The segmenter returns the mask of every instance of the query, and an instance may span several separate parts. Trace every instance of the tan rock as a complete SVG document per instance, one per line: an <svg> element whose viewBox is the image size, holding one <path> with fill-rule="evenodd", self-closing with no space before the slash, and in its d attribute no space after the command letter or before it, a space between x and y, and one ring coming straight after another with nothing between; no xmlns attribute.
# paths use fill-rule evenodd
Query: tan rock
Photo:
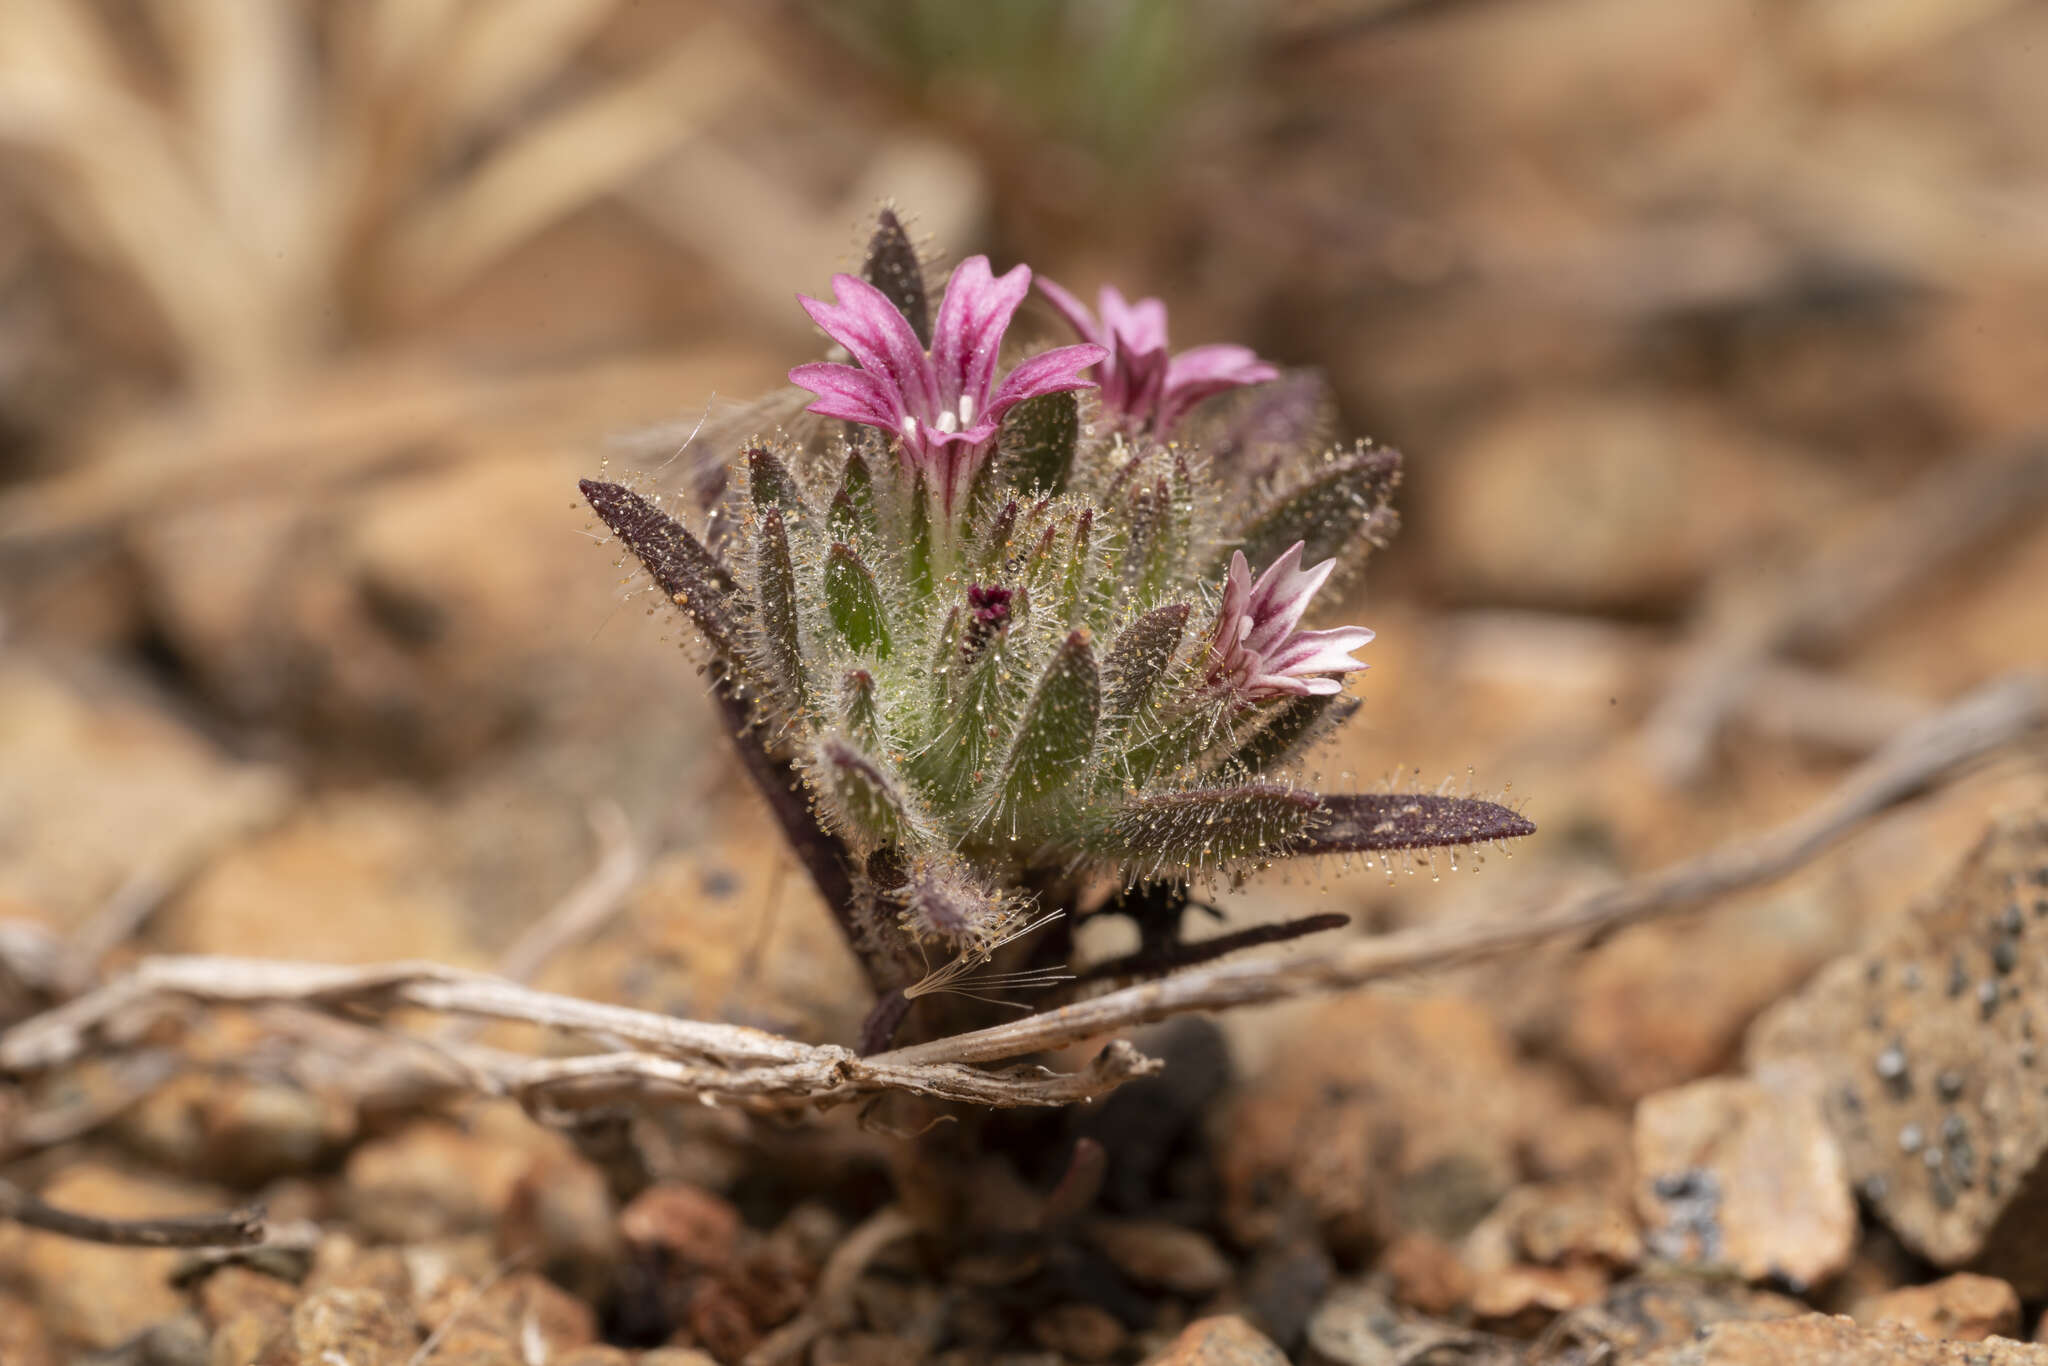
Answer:
<svg viewBox="0 0 2048 1366"><path fill-rule="evenodd" d="M2048 1206L2048 980L2048 819L2033 813L1996 822L1949 882L1896 933L1868 951L1833 962L1800 994L1759 1019L1748 1045L1753 1070L1790 1060L1813 1069L1814 1087L1859 1193L1910 1248L1940 1267L1973 1269L2008 1280L2023 1297L2048 1291L2048 1243L2038 1237Z"/></svg>
<svg viewBox="0 0 2048 1366"><path fill-rule="evenodd" d="M411 1125L390 1138L361 1145L352 1152L346 1165L343 1196L353 1221L375 1236L397 1242L408 1242L492 1227L510 1204L517 1185L531 1163L531 1153L488 1135L477 1134L440 1120L426 1120Z"/></svg>
<svg viewBox="0 0 2048 1366"><path fill-rule="evenodd" d="M1472 1366L1507 1366L1519 1358L1518 1344L1471 1329L1404 1311L1368 1283L1355 1283L1335 1288L1317 1309L1306 1327L1307 1360L1339 1366L1386 1366L1390 1363L1453 1360Z"/></svg>
<svg viewBox="0 0 2048 1366"><path fill-rule="evenodd" d="M452 1333L455 1329L514 1345L524 1352L526 1344L537 1343L550 1356L594 1343L598 1334L592 1308L533 1271L518 1271L481 1284L459 1274L442 1280L419 1308L419 1322L430 1333L440 1330Z"/></svg>
<svg viewBox="0 0 2048 1366"><path fill-rule="evenodd" d="M1636 398L1565 399L1515 407L1482 424L1470 439L1441 452L1430 472L1456 481L1456 495L1431 497L1427 483L1417 501L1419 526L1466 590L1480 597L1576 607L1640 606L1677 600L1703 577L1730 545L1756 535L1760 524L1787 525L1812 492L1795 484L1796 464L1762 449L1755 433L1735 428L1721 412L1647 396Z"/></svg>
<svg viewBox="0 0 2048 1366"><path fill-rule="evenodd" d="M1150 1366L1286 1366L1286 1357L1271 1341L1238 1316L1226 1315L1200 1319L1188 1325Z"/></svg>
<svg viewBox="0 0 2048 1366"><path fill-rule="evenodd" d="M444 865L434 803L422 794L391 787L322 799L276 830L241 845L211 866L161 912L155 932L166 950L337 962L367 962L411 958L484 966L479 950L463 933L463 905Z"/></svg>
<svg viewBox="0 0 2048 1366"><path fill-rule="evenodd" d="M750 808L733 814L734 831L719 856L674 852L655 861L608 932L565 958L543 981L556 990L696 1018L734 1020L821 1042L855 1037L871 998L862 971L806 878L794 872L779 838Z"/></svg>
<svg viewBox="0 0 2048 1366"><path fill-rule="evenodd" d="M1969 1273L1957 1273L1930 1283L1903 1287L1872 1298L1855 1306L1850 1315L1861 1325L1893 1323L1930 1338L1980 1341L1992 1337L2016 1337L2021 1327L2021 1302L2008 1282Z"/></svg>
<svg viewBox="0 0 2048 1366"><path fill-rule="evenodd" d="M1476 1271L1482 1272L1517 1262L1548 1266L1571 1264L1601 1265L1613 1270L1626 1270L1642 1258L1643 1246L1628 1190L1613 1183L1554 1182L1518 1186L1507 1194L1464 1241L1463 1258Z"/></svg>
<svg viewBox="0 0 2048 1366"><path fill-rule="evenodd" d="M1560 1315L1599 1301L1609 1284L1609 1273L1599 1266L1582 1263L1561 1266L1515 1265L1475 1275L1470 1307L1476 1320L1493 1331L1515 1337L1531 1337Z"/></svg>
<svg viewBox="0 0 2048 1366"><path fill-rule="evenodd" d="M1473 1288L1474 1275L1449 1244L1429 1233L1413 1232L1399 1235L1383 1252L1375 1269L1390 1278L1393 1298L1400 1304L1432 1316L1446 1316L1469 1301Z"/></svg>
<svg viewBox="0 0 2048 1366"><path fill-rule="evenodd" d="M1086 1229L1087 1236L1122 1273L1138 1283L1189 1296L1209 1295L1222 1288L1231 1279L1232 1267L1211 1238L1199 1231L1163 1220L1105 1219L1091 1222Z"/></svg>
<svg viewBox="0 0 2048 1366"><path fill-rule="evenodd" d="M1894 1323L1865 1328L1846 1317L1809 1314L1770 1321L1732 1321L1709 1326L1694 1342L1663 1348L1638 1359L1636 1366L2048 1366L2048 1348L1999 1338L1979 1343L1935 1342Z"/></svg>
<svg viewBox="0 0 2048 1366"><path fill-rule="evenodd" d="M716 1270L732 1263L740 1229L740 1218L729 1202L703 1189L678 1183L665 1183L649 1187L624 1208L619 1219L620 1231L630 1244L663 1249L683 1265Z"/></svg>
<svg viewBox="0 0 2048 1366"><path fill-rule="evenodd" d="M1630 928L1591 951L1571 970L1561 1044L1570 1058L1609 1096L1628 1101L1725 1069L1740 1051L1743 1034L1755 1016L1855 942L1857 901L1804 886L1774 895L1749 899L1708 916Z"/></svg>
<svg viewBox="0 0 2048 1366"><path fill-rule="evenodd" d="M1776 1277L1807 1285L1818 1283L1847 1266L1854 1249L1858 1221L1839 1150L1807 1081L1779 1075L1768 1080L1717 1077L1647 1097L1636 1110L1637 1208L1650 1250L1663 1258L1707 1266L1726 1266L1750 1280Z"/></svg>
<svg viewBox="0 0 2048 1366"><path fill-rule="evenodd" d="M1613 1285L1598 1301L1568 1313L1553 1324L1528 1366L1609 1360L1633 1363L1658 1348L1690 1342L1710 1325L1733 1320L1774 1319L1807 1314L1808 1307L1790 1298L1732 1282L1696 1277L1659 1277L1640 1277Z"/></svg>
<svg viewBox="0 0 2048 1366"><path fill-rule="evenodd" d="M1451 1239L1461 1237L1527 1174L1524 1160L1544 1132L1569 1123L1578 1109L1561 1080L1518 1058L1513 1042L1481 1004L1461 998L1361 994L1339 999L1308 1014L1273 1051L1272 1060L1237 1090L1221 1128L1226 1207L1235 1234L1259 1242L1273 1233L1278 1209L1290 1199L1302 1200L1337 1248L1363 1251L1414 1229Z"/></svg>
<svg viewBox="0 0 2048 1366"><path fill-rule="evenodd" d="M241 1188L255 1187L280 1176L315 1170L339 1154L356 1131L357 1111L350 1099L337 1093L320 1094L296 1085L250 1078L195 1073L175 1078L145 1098L120 1119L119 1130L131 1145L165 1168L199 1173Z"/></svg>
<svg viewBox="0 0 2048 1366"><path fill-rule="evenodd" d="M0 1290L0 1361L10 1366L56 1366L58 1359L44 1326L43 1316L34 1303L10 1291Z"/></svg>
<svg viewBox="0 0 2048 1366"><path fill-rule="evenodd" d="M1082 1362L1108 1361L1123 1346L1127 1335L1122 1325L1115 1317L1097 1305L1077 1302L1053 1306L1033 1316L1031 1327L1033 1339L1048 1350Z"/></svg>
<svg viewBox="0 0 2048 1366"><path fill-rule="evenodd" d="M395 1299L371 1289L332 1288L310 1291L294 1308L291 1325L293 1345L302 1361L317 1362L338 1358L355 1366L402 1366L417 1347L420 1339L410 1313Z"/></svg>
<svg viewBox="0 0 2048 1366"><path fill-rule="evenodd" d="M183 1255L175 1250L143 1250L102 1245L40 1232L25 1234L19 1257L22 1274L51 1334L87 1348L109 1348L182 1310L186 1300L169 1282ZM235 1203L228 1197L173 1182L140 1178L109 1167L82 1163L60 1170L37 1193L50 1204L75 1212L121 1218L143 1218L216 1212Z"/></svg>
<svg viewBox="0 0 2048 1366"><path fill-rule="evenodd" d="M41 908L59 929L72 925L136 875L176 878L202 856L279 817L290 801L290 785L280 770L232 761L177 719L139 681L105 671L41 661L18 649L0 659L0 818L8 833L0 848L0 900L17 900Z"/></svg>

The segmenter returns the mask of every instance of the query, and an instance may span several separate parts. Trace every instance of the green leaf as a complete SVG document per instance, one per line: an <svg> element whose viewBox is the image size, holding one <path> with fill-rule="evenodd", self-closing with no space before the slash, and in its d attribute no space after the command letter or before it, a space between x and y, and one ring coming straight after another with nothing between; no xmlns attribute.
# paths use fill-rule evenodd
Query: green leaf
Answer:
<svg viewBox="0 0 2048 1366"><path fill-rule="evenodd" d="M885 749L881 709L872 675L867 670L853 670L846 674L841 683L839 706L842 728L854 742L869 752L878 753Z"/></svg>
<svg viewBox="0 0 2048 1366"><path fill-rule="evenodd" d="M850 451L840 487L834 496L828 511L828 531L832 538L854 544L868 543L877 535L878 521L873 476L865 460L858 451Z"/></svg>
<svg viewBox="0 0 2048 1366"><path fill-rule="evenodd" d="M806 508L800 492L786 465L773 453L763 448L751 448L746 453L751 498L757 509L764 510L775 505L784 508L792 515L800 516Z"/></svg>
<svg viewBox="0 0 2048 1366"><path fill-rule="evenodd" d="M1052 495L1066 490L1080 434L1079 392L1069 391L1037 396L1018 404L1005 416L998 440L998 461L1010 483L1022 492Z"/></svg>
<svg viewBox="0 0 2048 1366"><path fill-rule="evenodd" d="M1252 783L1228 787L1192 790L1136 799L1123 805L1092 844L1096 851L1154 876L1165 870L1209 870L1250 859L1290 853L1321 813L1320 800L1314 792L1274 784Z"/></svg>
<svg viewBox="0 0 2048 1366"><path fill-rule="evenodd" d="M1061 614L1064 624L1070 628L1079 625L1085 613L1092 569L1091 552L1094 509L1085 507L1076 522L1071 550L1061 595Z"/></svg>
<svg viewBox="0 0 2048 1366"><path fill-rule="evenodd" d="M643 565L669 598L688 614L714 652L729 665L737 663L741 610L729 575L685 528L648 500L620 485L585 479L578 485L592 508Z"/></svg>
<svg viewBox="0 0 2048 1366"><path fill-rule="evenodd" d="M930 665L933 712L931 719L936 727L944 724L951 697L959 685L961 676L967 665L962 652L964 621L962 608L957 605L950 609L946 619L936 636Z"/></svg>
<svg viewBox="0 0 2048 1366"><path fill-rule="evenodd" d="M984 532L979 552L975 557L976 572L984 579L998 581L1005 580L1017 522L1021 511L1019 501L1012 499L1005 503Z"/></svg>
<svg viewBox="0 0 2048 1366"><path fill-rule="evenodd" d="M910 494L911 504L905 558L905 573L908 581L921 597L930 595L933 588L933 534L929 506L929 491L924 477L920 472Z"/></svg>
<svg viewBox="0 0 2048 1366"><path fill-rule="evenodd" d="M823 583L829 616L839 633L853 651L886 659L891 654L892 644L883 602L875 577L853 548L842 542L833 542L828 554Z"/></svg>
<svg viewBox="0 0 2048 1366"><path fill-rule="evenodd" d="M1387 502L1400 479L1401 457L1397 450L1360 446L1349 452L1330 452L1308 479L1270 501L1240 535L1239 545L1256 574L1298 540L1305 543L1300 563L1307 567L1336 556L1351 559L1359 539L1382 546L1399 524ZM1219 560L1218 576L1227 569L1228 555Z"/></svg>
<svg viewBox="0 0 2048 1366"><path fill-rule="evenodd" d="M899 842L913 833L915 823L909 802L891 772L853 743L841 736L826 736L817 746L817 767L830 798L830 808L843 832L864 849Z"/></svg>
<svg viewBox="0 0 2048 1366"><path fill-rule="evenodd" d="M999 807L1010 809L1028 805L1063 788L1077 774L1093 748L1100 712L1100 680L1089 633L1084 629L1071 632L1048 663L1016 729L1004 767Z"/></svg>
<svg viewBox="0 0 2048 1366"><path fill-rule="evenodd" d="M1133 716L1146 704L1179 645L1191 609L1188 603L1173 603L1144 612L1118 635L1104 665L1109 714L1121 718Z"/></svg>
<svg viewBox="0 0 2048 1366"><path fill-rule="evenodd" d="M1223 765L1224 769L1257 775L1300 753L1355 714L1361 705L1357 698L1345 693L1291 697L1270 707L1266 720Z"/></svg>
<svg viewBox="0 0 2048 1366"><path fill-rule="evenodd" d="M757 539L755 594L759 605L758 619L764 650L764 671L791 714L801 710L807 699L794 571L782 508L770 505L762 518Z"/></svg>
<svg viewBox="0 0 2048 1366"><path fill-rule="evenodd" d="M1417 793L1327 795L1318 799L1320 817L1313 832L1287 853L1305 855L1413 849L1481 844L1534 834L1535 824L1510 808L1485 800Z"/></svg>
<svg viewBox="0 0 2048 1366"><path fill-rule="evenodd" d="M885 295L910 324L921 344L928 349L932 339L929 301L922 268L908 234L895 213L886 207L879 213L877 226L870 239L861 276Z"/></svg>

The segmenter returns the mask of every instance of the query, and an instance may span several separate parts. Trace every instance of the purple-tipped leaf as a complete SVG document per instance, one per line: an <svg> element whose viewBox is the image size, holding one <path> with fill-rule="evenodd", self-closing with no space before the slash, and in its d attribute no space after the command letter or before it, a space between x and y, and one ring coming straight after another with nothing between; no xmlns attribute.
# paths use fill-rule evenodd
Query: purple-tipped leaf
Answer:
<svg viewBox="0 0 2048 1366"><path fill-rule="evenodd" d="M932 332L928 294L922 268L909 235L895 213L885 207L879 215L876 229L870 239L861 274L897 307L924 346L930 347Z"/></svg>
<svg viewBox="0 0 2048 1366"><path fill-rule="evenodd" d="M1389 448L1361 447L1351 451L1326 453L1311 475L1262 507L1240 536L1239 548L1252 565L1267 565L1297 542L1305 543L1300 560L1309 565L1337 557L1341 563L1355 563L1360 539L1374 545L1384 544L1399 524L1388 501L1400 478L1401 455Z"/></svg>
<svg viewBox="0 0 2048 1366"><path fill-rule="evenodd" d="M1451 847L1486 843L1531 835L1537 827L1525 817L1504 805L1479 799L1429 794L1348 794L1320 798L1320 818L1304 838L1287 851L1291 856Z"/></svg>
<svg viewBox="0 0 2048 1366"><path fill-rule="evenodd" d="M793 716L804 707L807 693L793 562L782 506L770 505L761 521L757 539L755 592L759 605L761 668L785 710Z"/></svg>
<svg viewBox="0 0 2048 1366"><path fill-rule="evenodd" d="M687 529L647 499L620 485L585 479L578 486L595 512L642 564L666 594L689 615L713 650L728 663L738 660L738 621L731 579Z"/></svg>

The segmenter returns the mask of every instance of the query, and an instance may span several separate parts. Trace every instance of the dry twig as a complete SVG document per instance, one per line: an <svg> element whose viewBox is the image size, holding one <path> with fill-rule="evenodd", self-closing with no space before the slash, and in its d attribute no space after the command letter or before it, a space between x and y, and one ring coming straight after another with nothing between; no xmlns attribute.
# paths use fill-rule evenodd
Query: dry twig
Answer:
<svg viewBox="0 0 2048 1366"><path fill-rule="evenodd" d="M915 1232L915 1224L900 1207L889 1204L868 1218L834 1249L824 1267L810 1301L802 1312L764 1338L743 1360L743 1366L776 1366L799 1357L818 1335L843 1321L852 1309L854 1288L872 1260L890 1245Z"/></svg>
<svg viewBox="0 0 2048 1366"><path fill-rule="evenodd" d="M120 1219L80 1213L54 1207L5 1180L0 1180L0 1218L12 1219L24 1226L81 1240L122 1246L164 1248L243 1247L262 1242L265 1230L263 1209L259 1204L221 1214L141 1219Z"/></svg>
<svg viewBox="0 0 2048 1366"><path fill-rule="evenodd" d="M1847 547L1821 555L1798 572L1771 580L1768 603L1739 602L1704 623L1674 675L1675 681L1644 724L1643 743L1652 767L1675 782L1690 782L1703 773L1725 720L1755 686L1771 658L1783 652L1822 650L1838 643L1882 608L1956 556L2024 518L2048 497L2048 436L2036 435L2018 446L1990 452L1962 470L1940 468L1897 499L1887 514Z"/></svg>
<svg viewBox="0 0 2048 1366"><path fill-rule="evenodd" d="M1053 1049L1169 1016L1351 988L1395 975L1440 968L1554 939L1602 932L1664 915L1785 875L1872 818L1992 753L2048 729L2048 675L2022 674L1988 685L1901 736L1851 774L1830 796L1794 821L1643 878L1571 901L1517 922L1433 927L1360 941L1327 954L1295 960L1216 963L998 1026L863 1058L838 1046L810 1045L745 1027L693 1021L542 992L515 983L427 963L348 967L212 957L148 958L127 976L0 1034L0 1069L22 1075L71 1062L178 1000L240 1005L282 1005L362 1016L413 1008L449 1015L539 1024L595 1042L604 1052L540 1059L395 1031L389 1034L453 1065L442 1081L517 1099L536 1111L671 1097L765 1109L830 1105L891 1091L994 1107L1067 1104L1089 1099L1160 1066L1121 1040L1111 1042L1082 1071L1060 1074L1033 1066L989 1071L977 1065Z"/></svg>
<svg viewBox="0 0 2048 1366"><path fill-rule="evenodd" d="M533 1058L404 1035L454 1062L474 1089L518 1098L529 1105L581 1106L635 1096L680 1096L759 1107L842 1103L874 1092L895 1091L989 1106L1066 1105L1098 1095L1159 1066L1126 1044L1111 1044L1082 1071L1057 1074L1041 1068L989 1070L953 1065L874 1063L838 1046L806 1044L742 1026L688 1021L640 1010L561 996L426 962L354 967L198 956L146 959L128 976L0 1034L0 1071L28 1073L67 1063L134 1026L134 1014L152 1016L175 1000L234 1005L291 1004L354 1013L416 1008L440 1013L541 1025L594 1040L615 1051L558 1058ZM619 1051L615 1040L638 1046Z"/></svg>

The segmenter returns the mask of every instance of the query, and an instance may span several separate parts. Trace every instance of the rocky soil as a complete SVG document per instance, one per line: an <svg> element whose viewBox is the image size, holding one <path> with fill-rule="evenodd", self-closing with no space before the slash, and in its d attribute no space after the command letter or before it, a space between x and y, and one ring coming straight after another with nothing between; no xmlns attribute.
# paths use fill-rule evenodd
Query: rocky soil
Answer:
<svg viewBox="0 0 2048 1366"><path fill-rule="evenodd" d="M1076 23L1050 47L948 45L790 5L755 21L706 4L505 6L507 30L455 30L408 84L396 26L383 87L344 62L353 20L272 48L256 30L156 32L134 7L25 3L0 20L0 205L0 353L0 1030L169 953L524 971L549 991L850 1045L870 1004L858 966L726 751L679 622L598 536L575 481L606 466L681 490L728 411L816 349L787 296L849 265L874 202L893 192L941 253L986 249L1081 288L1106 278L1167 297L1185 343L1231 338L1329 378L1336 425L1408 451L1404 534L1349 592L1346 616L1374 627L1360 715L1318 762L1333 777L1509 796L1540 828L1503 858L1332 865L1203 889L1196 935L1334 910L1350 935L1518 919L1798 817L1900 732L1983 683L2048 664L2048 457L2044 457L2048 13L2004 0L1720 1L1190 6L1184 56L1202 80L1151 82L1145 42ZM432 1039L545 1055L568 1045L532 1026L410 1019L411 1053L344 1012L179 1006L66 1066L0 1076L0 1366L331 1366L1086 1363L1609 1366L2048 1362L2048 760L2037 737L1877 818L1780 878L1674 917L1335 995L1140 1030L1163 1072L1072 1110L990 1112L905 1098L774 1120L684 1100L557 1113L484 1094L434 1061ZM243 255L329 153L208 139L177 83L212 71L223 92L320 90L367 117L353 146L381 170L324 230ZM269 1241L240 1251L110 1246L4 1217L22 1198L112 1221L197 1216L262 1202ZM200 208L92 148L162 145L175 165L277 156L192 200L251 235L230 253ZM106 73L58 63L77 13L108 27L138 101L89 99ZM1077 935L1083 967L1136 947L1108 916ZM588 903L580 929L538 952L524 933ZM95 110L139 141L56 138ZM953 53L945 80L909 71L905 51Z"/></svg>

